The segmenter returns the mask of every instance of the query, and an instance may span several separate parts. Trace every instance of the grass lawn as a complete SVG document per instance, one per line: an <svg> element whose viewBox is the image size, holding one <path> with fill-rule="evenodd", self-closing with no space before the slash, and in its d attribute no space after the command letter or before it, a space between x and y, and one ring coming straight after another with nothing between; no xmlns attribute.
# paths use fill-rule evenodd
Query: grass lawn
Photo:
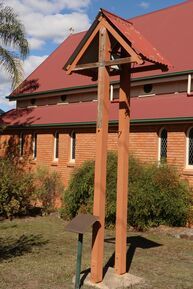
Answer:
<svg viewBox="0 0 193 289"><path fill-rule="evenodd" d="M76 254L77 236L72 233L68 233L64 231L65 222L54 215L47 217L42 217L19 219L12 221L4 221L0 222L0 289L67 289L74 288L71 281L75 271ZM193 241L178 239L159 233L147 232L145 233L128 233L128 269L130 273L144 278L146 282L145 285L135 286L131 289L143 288L160 289L193 289ZM104 263L113 264L114 242L114 231L106 231L105 253L106 254ZM91 233L86 233L84 241L84 250L83 255L82 270L88 269L90 264ZM85 285L82 289L89 289Z"/></svg>

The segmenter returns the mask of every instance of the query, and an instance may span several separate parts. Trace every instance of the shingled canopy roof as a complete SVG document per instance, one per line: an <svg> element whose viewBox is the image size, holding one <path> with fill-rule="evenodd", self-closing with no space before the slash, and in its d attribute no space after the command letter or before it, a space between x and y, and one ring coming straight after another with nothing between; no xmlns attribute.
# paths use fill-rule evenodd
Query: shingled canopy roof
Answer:
<svg viewBox="0 0 193 289"><path fill-rule="evenodd" d="M132 23L122 18L103 9L101 9L95 20L86 34L68 60L64 67L68 74L74 72L92 77L97 76L97 68L101 66L102 64L98 62L99 37L98 34L101 27L106 28L109 34L111 54L111 60L104 64L111 67L110 72L111 75L119 74L119 64L128 63L132 63L135 65L144 65L140 68L132 68L131 72L138 72L157 69L161 69L163 71L167 71L171 64L159 53L157 49L150 44L142 35L140 32L135 29ZM120 50L122 47L130 58L122 58L120 54Z"/></svg>

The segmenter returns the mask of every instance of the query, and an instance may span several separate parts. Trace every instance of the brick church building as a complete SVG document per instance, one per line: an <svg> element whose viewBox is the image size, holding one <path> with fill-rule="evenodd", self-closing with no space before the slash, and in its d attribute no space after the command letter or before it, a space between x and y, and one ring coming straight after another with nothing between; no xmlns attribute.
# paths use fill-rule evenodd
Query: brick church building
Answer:
<svg viewBox="0 0 193 289"><path fill-rule="evenodd" d="M69 36L9 97L10 101L16 100L17 107L3 114L0 119L0 124L2 128L0 132L0 156L13 151L13 147L17 147L20 158L27 156L29 166L35 169L37 166L44 165L59 172L66 185L73 170L86 160L95 158L96 145L95 140L97 108L97 82L86 76L74 74L67 75L63 67L86 33L82 32ZM164 159L169 164L177 166L182 177L186 179L193 185L193 91L192 83L193 65L193 34L192 30L193 22L193 1L189 0L180 4L135 18L129 20L134 26L172 64L168 71L163 72L159 70L135 73L132 77L131 88L131 128L129 142L130 152L139 159L143 161L159 162ZM110 112L108 150L117 150L117 145L118 103L117 103L119 83L116 77L112 77L110 93Z"/></svg>

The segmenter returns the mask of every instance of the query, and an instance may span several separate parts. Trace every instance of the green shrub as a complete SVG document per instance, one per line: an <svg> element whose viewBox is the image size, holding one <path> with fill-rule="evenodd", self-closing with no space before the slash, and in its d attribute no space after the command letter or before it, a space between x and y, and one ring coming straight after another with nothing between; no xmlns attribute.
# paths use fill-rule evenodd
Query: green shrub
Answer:
<svg viewBox="0 0 193 289"><path fill-rule="evenodd" d="M149 227L164 224L172 226L181 226L185 225L188 219L190 200L190 189L186 183L180 179L174 168L167 165L158 166L150 164L151 165L146 165L142 164L134 158L130 156L129 163L129 184L128 207L128 221L130 225L142 230ZM68 218L72 218L79 212L92 212L94 184L94 161L86 161L81 167L76 170L72 176L67 189L64 195L64 200L63 217ZM107 161L107 190L106 213L106 225L115 224L116 204L116 193L117 171L117 155L114 153L109 153Z"/></svg>
<svg viewBox="0 0 193 289"><path fill-rule="evenodd" d="M67 218L73 218L77 213L78 212L90 212L91 210L92 205L93 201L93 193L94 171L94 165L93 161L87 161L79 168L74 171L69 183L68 187L65 191L63 201L64 205L64 209L62 214Z"/></svg>
<svg viewBox="0 0 193 289"><path fill-rule="evenodd" d="M188 186L184 181L180 180L175 169L169 166L165 165L158 167L155 165L145 165L138 178L135 182L130 183L129 203L128 204L129 223L133 226L139 229L144 229L152 226L156 226L163 224L173 226L184 226L187 221L190 202L190 190Z"/></svg>
<svg viewBox="0 0 193 289"><path fill-rule="evenodd" d="M8 159L1 158L0 161L0 215L11 219L15 215L22 214L26 214L31 205L31 201L33 194L34 189L33 180L33 176L30 172L26 172L20 167Z"/></svg>
<svg viewBox="0 0 193 289"><path fill-rule="evenodd" d="M188 218L188 226L191 227L193 223L193 201L192 199L191 205L189 209Z"/></svg>
<svg viewBox="0 0 193 289"><path fill-rule="evenodd" d="M44 167L38 167L35 173L34 174L34 184L35 186L34 195L36 199L36 202L40 203L44 212L49 213L54 210L55 204L56 199L63 195L64 188L63 184L59 175L56 171L50 172L47 167L42 166Z"/></svg>

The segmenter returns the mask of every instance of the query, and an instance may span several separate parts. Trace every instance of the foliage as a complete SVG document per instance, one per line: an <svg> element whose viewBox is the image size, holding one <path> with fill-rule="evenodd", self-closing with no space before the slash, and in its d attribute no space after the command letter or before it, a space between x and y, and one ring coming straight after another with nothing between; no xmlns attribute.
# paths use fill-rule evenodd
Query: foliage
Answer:
<svg viewBox="0 0 193 289"><path fill-rule="evenodd" d="M167 165L165 165L158 167L155 165L146 165L138 176L138 180L130 183L129 208L129 223L133 226L139 229L145 229L148 227L156 226L163 224L173 226L182 226L186 225L190 203L190 190L187 183L179 179L179 177L175 169Z"/></svg>
<svg viewBox="0 0 193 289"><path fill-rule="evenodd" d="M184 181L180 180L179 176L174 168L165 164L160 166L153 164L146 165L141 163L133 157L130 157L129 162L129 184L128 207L128 221L130 225L142 230L148 227L164 224L174 226L182 226L186 224L188 218L188 214L190 206L190 189ZM64 195L64 200L63 217L72 218L79 212L91 212L92 210L93 199L94 169L94 161L86 161L81 167L76 170L72 176L68 187ZM115 223L116 204L117 161L117 157L115 153L109 153L107 164L107 191L106 214L106 224L110 225Z"/></svg>
<svg viewBox="0 0 193 289"><path fill-rule="evenodd" d="M23 169L18 166L12 162L8 159L0 158L0 177L1 175L0 182L0 214L8 218L12 218L15 215L21 214L25 214L30 207L31 200L33 193L34 189L33 180L33 175L29 172L24 172Z"/></svg>
<svg viewBox="0 0 193 289"><path fill-rule="evenodd" d="M188 217L188 222L187 224L190 228L193 224L193 195L191 199L191 204L189 208Z"/></svg>
<svg viewBox="0 0 193 289"><path fill-rule="evenodd" d="M64 206L62 213L62 218L72 218L79 212L84 213L88 212L92 213L94 186L93 188L94 180L94 161L85 161L81 167L75 170L70 180L69 185L64 194L63 202ZM106 222L111 223L115 220L115 210L116 188L116 174L117 158L114 153L108 153L107 170L107 180L108 178L107 187L107 203L109 204L107 207L107 217Z"/></svg>
<svg viewBox="0 0 193 289"><path fill-rule="evenodd" d="M24 215L42 211L48 213L54 209L55 202L56 198L62 195L64 190L63 184L57 172L51 172L45 167L38 167L36 172L29 172L24 164L9 158L0 158L0 216L12 219L13 216ZM40 209L41 204L41 210L37 210Z"/></svg>
<svg viewBox="0 0 193 289"><path fill-rule="evenodd" d="M50 172L47 167L38 167L35 173L34 174L34 182L35 188L34 195L36 199L37 200L35 201L40 203L45 213L48 213L54 209L56 198L62 195L64 190L64 187L59 175L56 171Z"/></svg>
<svg viewBox="0 0 193 289"><path fill-rule="evenodd" d="M21 63L20 58L24 59L28 54L29 51L28 42L25 35L25 31L24 27L18 18L18 17L11 7L6 6L0 1L0 38L1 42L0 49L0 63L8 73L12 80L12 87L14 88L18 85L21 80L23 73L22 67ZM13 50L9 50L5 47L9 47Z"/></svg>
<svg viewBox="0 0 193 289"><path fill-rule="evenodd" d="M68 187L65 191L63 199L64 207L62 211L62 216L66 218L73 218L77 213L78 212L90 212L91 210L92 205L93 201L93 193L94 171L94 165L93 161L87 161L83 163L83 164L79 169L75 169L70 180Z"/></svg>

